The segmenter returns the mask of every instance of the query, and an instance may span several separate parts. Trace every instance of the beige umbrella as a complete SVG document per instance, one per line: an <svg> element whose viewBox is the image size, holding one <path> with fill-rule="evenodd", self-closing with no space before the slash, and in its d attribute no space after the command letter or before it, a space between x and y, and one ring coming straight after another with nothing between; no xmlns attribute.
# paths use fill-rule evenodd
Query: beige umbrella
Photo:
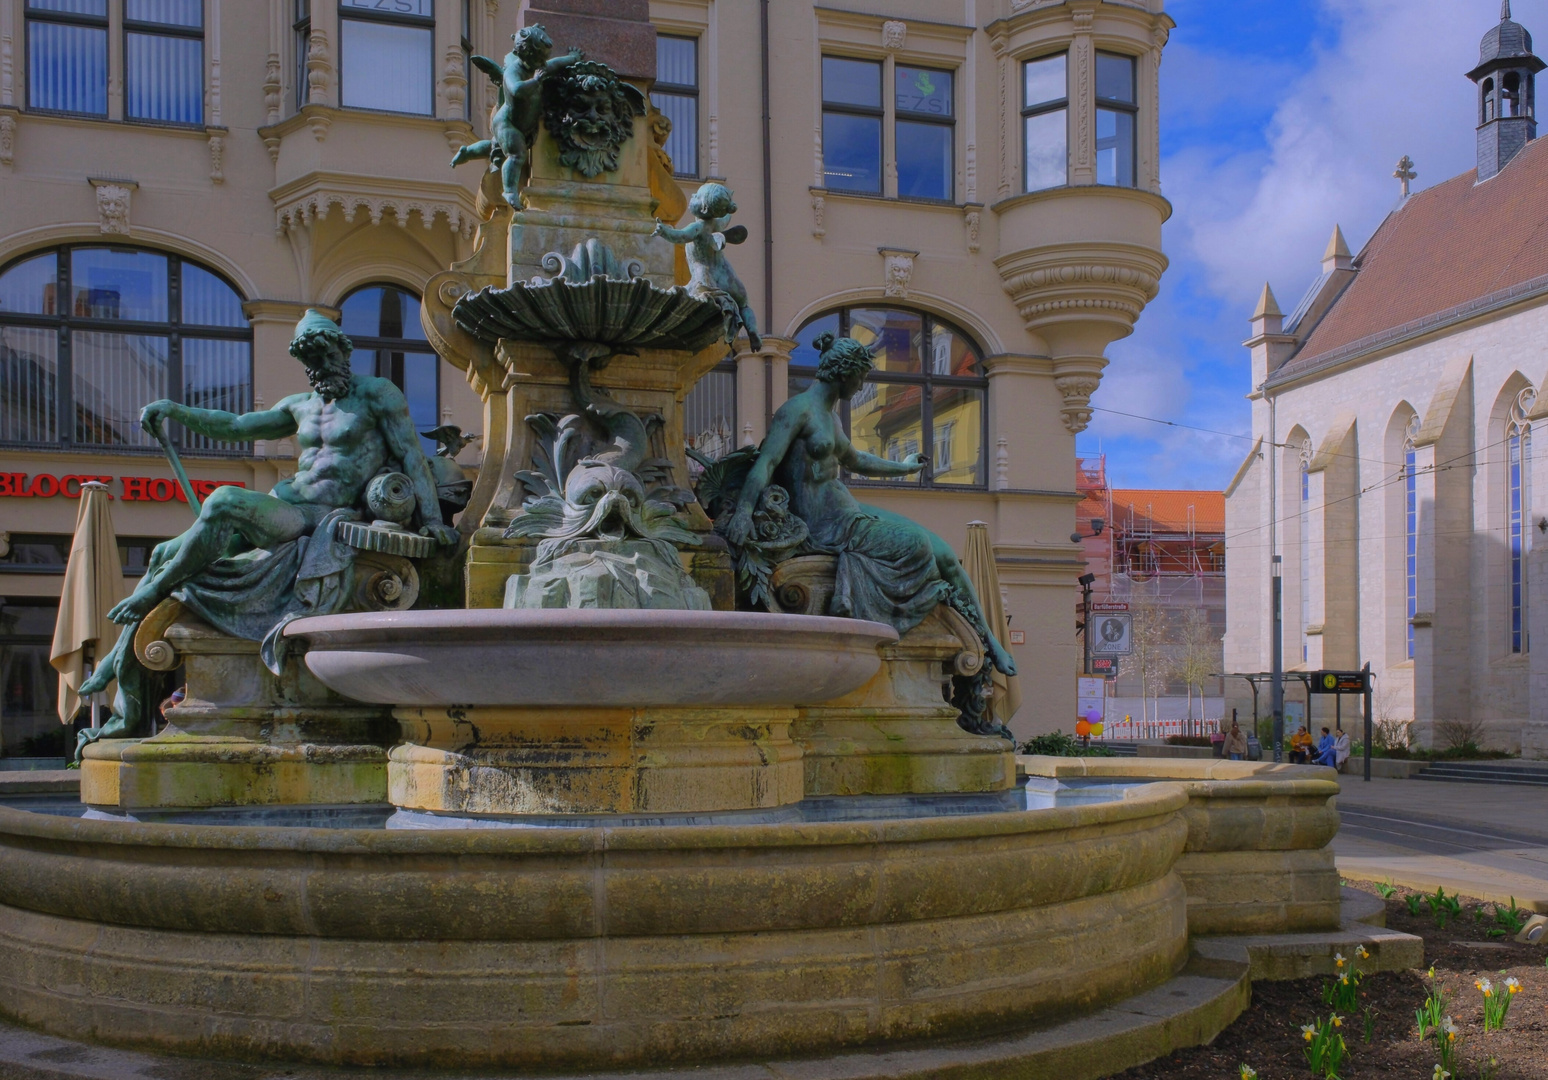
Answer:
<svg viewBox="0 0 1548 1080"><path fill-rule="evenodd" d="M66 571L49 663L60 673L58 709L61 722L69 725L82 702L78 690L88 674L88 667L106 655L116 641L121 628L108 620L107 613L123 596L123 570L111 516L107 486L98 482L83 483L78 518Z"/></svg>
<svg viewBox="0 0 1548 1080"><path fill-rule="evenodd" d="M995 561L986 523L981 521L969 522L965 553L962 562L964 570L978 596L983 613L990 628L1002 644L1007 644L1008 636L1004 608ZM1021 695L1018 677L995 672L992 709L996 718L1007 725L1020 707Z"/></svg>

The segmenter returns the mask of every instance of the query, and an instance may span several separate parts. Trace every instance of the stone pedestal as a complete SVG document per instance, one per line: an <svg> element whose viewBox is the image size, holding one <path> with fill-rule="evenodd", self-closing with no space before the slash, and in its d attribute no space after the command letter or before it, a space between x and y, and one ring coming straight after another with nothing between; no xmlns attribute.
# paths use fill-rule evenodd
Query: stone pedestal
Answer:
<svg viewBox="0 0 1548 1080"><path fill-rule="evenodd" d="M675 814L774 809L802 800L801 750L789 737L794 708L693 708L455 707L396 709L406 743L391 750L388 777L390 801L400 809L462 815L542 815Z"/></svg>
<svg viewBox="0 0 1548 1080"><path fill-rule="evenodd" d="M184 703L166 712L168 727L150 739L104 740L86 748L82 762L81 799L90 806L127 811L142 809L377 804L386 802L386 747L396 741L397 727L388 708L351 702L326 689L297 658L288 660L279 678L270 673L259 658L259 643L224 636L201 621L164 606L146 620L135 646L142 660L157 670L186 666L187 692Z"/></svg>
<svg viewBox="0 0 1548 1080"><path fill-rule="evenodd" d="M970 734L957 724L958 710L947 702L952 675L974 675L987 660L981 640L961 614L943 604L898 642L881 647L882 668L863 688L820 705L801 707L791 735L803 750L806 796L915 794L1002 791L1015 786L1014 748L1007 740ZM785 562L777 569L770 584L777 603L792 614L824 613L833 590L834 558L808 555Z"/></svg>

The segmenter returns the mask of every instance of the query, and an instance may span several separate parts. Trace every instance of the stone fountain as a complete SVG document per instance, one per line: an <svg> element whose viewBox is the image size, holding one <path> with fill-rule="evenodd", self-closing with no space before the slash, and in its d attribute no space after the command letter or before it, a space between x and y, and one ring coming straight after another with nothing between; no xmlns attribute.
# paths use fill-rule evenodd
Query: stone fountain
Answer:
<svg viewBox="0 0 1548 1080"><path fill-rule="evenodd" d="M1291 766L1203 796L1172 776L1019 787L1011 743L983 711L989 667L1004 660L945 546L910 522L867 516L829 487L832 411L819 395L792 402L764 445L709 463L691 488L680 412L685 393L755 324L723 248L740 240L730 191L701 190L686 228L656 222L676 190L640 92L597 60L552 57L531 27L504 64L478 64L505 82L495 138L457 156L488 160L478 253L431 281L423 306L426 334L485 401L485 461L471 484L424 464L411 437L360 497L284 548L303 571L262 635L228 620L211 584L279 565L280 548L179 575L179 548L162 552L114 660L121 684L148 695L156 674L185 664L188 694L152 739L106 739L83 749L82 813L0 810L0 1011L59 1035L184 1054L345 1064L584 1071L859 1053L821 1075L866 1075L863 1058L900 1044L971 1039L977 1065L1091 1077L1212 1036L1245 1006L1250 960L1203 959L1189 932L1322 932L1312 966L1341 944L1336 876L1324 847L1336 828L1331 773ZM1231 905L1236 862L1184 857L1201 835L1212 858L1233 846L1209 816L1232 795L1266 820L1244 843L1275 849L1262 903ZM869 361L855 343L826 342L818 395L842 393ZM346 343L313 325L322 352L297 351L321 386ZM204 508L197 528L232 528L273 505ZM419 582L461 579L461 596L436 605ZM887 1057L886 1076L938 1075L905 1055ZM1055 1045L1024 1033L1084 1015Z"/></svg>

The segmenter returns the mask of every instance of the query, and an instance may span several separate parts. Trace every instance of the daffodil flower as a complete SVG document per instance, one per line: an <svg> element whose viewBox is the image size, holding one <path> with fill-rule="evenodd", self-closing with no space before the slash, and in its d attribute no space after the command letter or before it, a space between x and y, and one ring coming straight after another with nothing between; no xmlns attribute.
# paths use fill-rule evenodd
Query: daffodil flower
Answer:
<svg viewBox="0 0 1548 1080"><path fill-rule="evenodd" d="M1426 977L1431 980L1434 980L1436 976L1435 968L1432 966L1428 971Z"/></svg>
<svg viewBox="0 0 1548 1080"><path fill-rule="evenodd" d="M1339 1015L1335 1013L1330 1015L1330 1021L1334 1027L1341 1027L1343 1020L1343 1018Z"/></svg>
<svg viewBox="0 0 1548 1080"><path fill-rule="evenodd" d="M1455 1041L1459 1033L1450 1015L1443 1018L1441 1025L1441 1031L1446 1035L1447 1041Z"/></svg>
<svg viewBox="0 0 1548 1080"><path fill-rule="evenodd" d="M1304 1039L1309 1042L1313 1040L1316 1034L1317 1028L1313 1025L1302 1025L1301 1028Z"/></svg>
<svg viewBox="0 0 1548 1080"><path fill-rule="evenodd" d="M1363 960L1369 958L1370 954L1362 944L1361 946L1357 946L1356 953L1357 957Z"/></svg>
<svg viewBox="0 0 1548 1080"><path fill-rule="evenodd" d="M1510 994L1514 994L1519 992L1521 988L1521 984L1514 978L1507 978L1504 985Z"/></svg>
<svg viewBox="0 0 1548 1080"><path fill-rule="evenodd" d="M1443 1068L1440 1064L1436 1064L1434 1069L1433 1080L1450 1080L1451 1074Z"/></svg>
<svg viewBox="0 0 1548 1080"><path fill-rule="evenodd" d="M1335 953L1335 964L1337 968L1342 968L1346 962L1341 953Z"/></svg>
<svg viewBox="0 0 1548 1080"><path fill-rule="evenodd" d="M1475 986L1480 989L1486 998L1492 996L1493 989L1492 984L1489 979L1484 978L1479 980L1475 980Z"/></svg>
<svg viewBox="0 0 1548 1080"><path fill-rule="evenodd" d="M1243 1063L1240 1068L1240 1080L1257 1080L1257 1075L1256 1071Z"/></svg>

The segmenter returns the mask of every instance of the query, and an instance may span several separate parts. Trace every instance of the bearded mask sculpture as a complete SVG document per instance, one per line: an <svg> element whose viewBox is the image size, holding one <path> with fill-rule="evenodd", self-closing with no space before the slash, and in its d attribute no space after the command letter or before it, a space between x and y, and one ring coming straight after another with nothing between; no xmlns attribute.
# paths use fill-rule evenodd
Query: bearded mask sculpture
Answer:
<svg viewBox="0 0 1548 1080"><path fill-rule="evenodd" d="M545 82L543 100L545 125L559 146L561 164L574 169L589 179L618 169L620 147L632 137L634 117L647 115L646 99L637 88L620 80L606 64L582 60Z"/></svg>

